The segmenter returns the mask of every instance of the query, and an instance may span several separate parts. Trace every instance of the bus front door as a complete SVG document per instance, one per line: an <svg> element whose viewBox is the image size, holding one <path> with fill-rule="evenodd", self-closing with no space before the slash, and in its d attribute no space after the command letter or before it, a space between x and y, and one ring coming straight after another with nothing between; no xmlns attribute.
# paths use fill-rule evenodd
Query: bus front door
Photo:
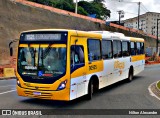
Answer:
<svg viewBox="0 0 160 118"><path fill-rule="evenodd" d="M86 49L85 48L85 40L83 38L77 37L71 37L70 53L70 57L71 71L71 95L73 98L77 98L84 95L86 90L84 89L88 89L85 87L86 81L87 83L86 78L86 70L84 54Z"/></svg>

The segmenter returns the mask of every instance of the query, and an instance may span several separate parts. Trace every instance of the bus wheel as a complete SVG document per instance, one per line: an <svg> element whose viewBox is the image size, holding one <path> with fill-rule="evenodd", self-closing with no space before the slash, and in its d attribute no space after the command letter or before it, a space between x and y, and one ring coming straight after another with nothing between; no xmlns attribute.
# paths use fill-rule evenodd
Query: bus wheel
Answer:
<svg viewBox="0 0 160 118"><path fill-rule="evenodd" d="M133 79L133 68L130 68L128 78L128 82L131 82Z"/></svg>
<svg viewBox="0 0 160 118"><path fill-rule="evenodd" d="M92 98L94 87L94 86L92 79L89 84L88 89L87 99L89 100L93 99Z"/></svg>

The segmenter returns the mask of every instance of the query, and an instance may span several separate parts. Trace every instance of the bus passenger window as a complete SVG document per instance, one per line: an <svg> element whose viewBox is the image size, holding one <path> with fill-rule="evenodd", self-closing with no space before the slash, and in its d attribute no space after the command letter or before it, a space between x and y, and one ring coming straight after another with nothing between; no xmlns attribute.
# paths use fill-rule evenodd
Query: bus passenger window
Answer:
<svg viewBox="0 0 160 118"><path fill-rule="evenodd" d="M114 58L122 57L121 43L122 42L118 40L114 40L113 43L113 54Z"/></svg>
<svg viewBox="0 0 160 118"><path fill-rule="evenodd" d="M125 56L129 56L130 55L129 50L129 42L125 41L123 41L122 44L122 55Z"/></svg>
<svg viewBox="0 0 160 118"><path fill-rule="evenodd" d="M140 53L140 54L144 54L144 43L141 42Z"/></svg>
<svg viewBox="0 0 160 118"><path fill-rule="evenodd" d="M100 60L101 58L101 51L100 44L100 40L93 39L89 39L87 43L88 45L88 60L91 61Z"/></svg>
<svg viewBox="0 0 160 118"><path fill-rule="evenodd" d="M84 51L83 46L77 45L72 45L71 48L71 64L80 64L84 63Z"/></svg>
<svg viewBox="0 0 160 118"><path fill-rule="evenodd" d="M142 53L140 51L141 49L140 42L135 43L137 44L137 53L138 55Z"/></svg>
<svg viewBox="0 0 160 118"><path fill-rule="evenodd" d="M102 40L102 58L104 59L108 59L113 57L112 50L112 41L108 40Z"/></svg>
<svg viewBox="0 0 160 118"><path fill-rule="evenodd" d="M131 42L130 47L131 51L131 55L136 55L135 45L134 42Z"/></svg>

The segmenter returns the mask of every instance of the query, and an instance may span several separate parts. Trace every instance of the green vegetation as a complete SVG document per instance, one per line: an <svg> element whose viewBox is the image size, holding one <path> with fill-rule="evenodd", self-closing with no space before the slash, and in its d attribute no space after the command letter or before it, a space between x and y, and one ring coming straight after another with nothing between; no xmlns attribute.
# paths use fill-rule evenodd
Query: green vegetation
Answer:
<svg viewBox="0 0 160 118"><path fill-rule="evenodd" d="M157 86L160 90L160 80L157 84Z"/></svg>
<svg viewBox="0 0 160 118"><path fill-rule="evenodd" d="M78 4L78 10L77 8L78 14L87 15L85 16L91 15L95 15L95 17L99 19L106 20L109 16L110 18L110 12L111 14L110 10L107 9L103 3L104 0L94 0L89 2L85 1L79 1ZM61 9L66 10L71 12L75 12L75 2L74 4L73 0L28 0L30 1L46 5Z"/></svg>

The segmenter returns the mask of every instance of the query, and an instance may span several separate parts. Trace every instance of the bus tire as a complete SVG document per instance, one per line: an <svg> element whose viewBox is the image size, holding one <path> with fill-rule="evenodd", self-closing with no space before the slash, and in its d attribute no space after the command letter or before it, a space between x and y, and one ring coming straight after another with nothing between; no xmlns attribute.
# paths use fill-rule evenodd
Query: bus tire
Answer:
<svg viewBox="0 0 160 118"><path fill-rule="evenodd" d="M94 87L93 80L90 80L88 88L88 93L86 97L87 97L87 100L91 100L92 99Z"/></svg>
<svg viewBox="0 0 160 118"><path fill-rule="evenodd" d="M131 67L129 71L128 78L127 80L129 81L127 82L131 82L133 79L133 67Z"/></svg>

